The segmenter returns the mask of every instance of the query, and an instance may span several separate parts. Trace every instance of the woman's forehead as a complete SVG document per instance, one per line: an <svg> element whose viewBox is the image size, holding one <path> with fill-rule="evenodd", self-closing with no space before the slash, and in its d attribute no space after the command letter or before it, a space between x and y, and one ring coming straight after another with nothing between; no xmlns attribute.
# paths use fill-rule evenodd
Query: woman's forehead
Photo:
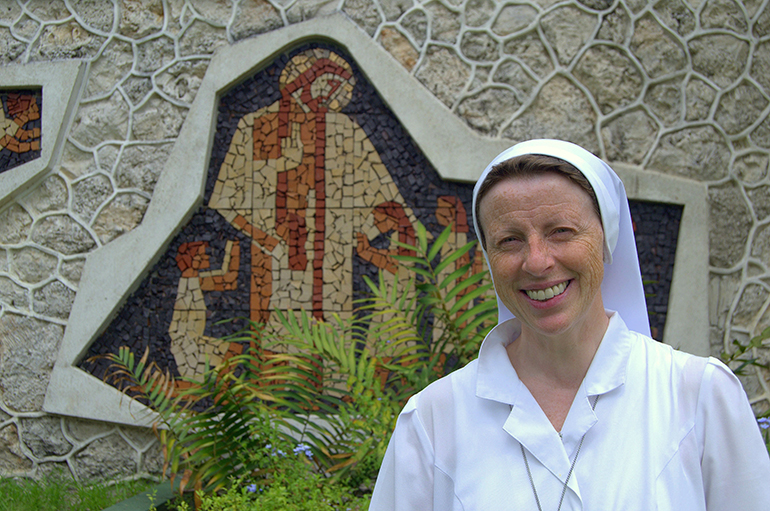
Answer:
<svg viewBox="0 0 770 511"><path fill-rule="evenodd" d="M541 172L508 176L493 185L481 200L485 199L495 193L503 193L516 196L522 200L537 199L544 192L557 191L562 194L568 193L583 197L590 202L592 199L588 192L576 182L566 175L557 171L545 170Z"/></svg>
<svg viewBox="0 0 770 511"><path fill-rule="evenodd" d="M510 219L520 218L526 220L538 218L541 222L570 218L574 221L586 220L591 217L601 223L601 219L593 207L593 200L582 187L564 175L557 172L543 172L545 173L509 177L495 184L482 199L479 205L480 223L487 225L493 223L495 218L505 214Z"/></svg>
<svg viewBox="0 0 770 511"><path fill-rule="evenodd" d="M524 208L536 206L542 204L562 204L577 201L591 205L591 197L578 185L565 176L552 172L535 175L515 176L506 178L495 184L484 197L480 205L483 210L485 204L497 203L497 206L518 207Z"/></svg>
<svg viewBox="0 0 770 511"><path fill-rule="evenodd" d="M591 202L598 216L600 210L595 191L586 176L577 168L566 162L570 170L568 172L551 167L543 167L531 166L523 168L519 167L514 171L508 174L503 173L493 177L491 173L484 178L484 181L491 180L495 184L486 184L480 188L485 190L480 192L480 196L475 199L479 206L492 190L499 184L506 181L511 180L523 182L541 177L546 176L569 183L575 187L584 196Z"/></svg>

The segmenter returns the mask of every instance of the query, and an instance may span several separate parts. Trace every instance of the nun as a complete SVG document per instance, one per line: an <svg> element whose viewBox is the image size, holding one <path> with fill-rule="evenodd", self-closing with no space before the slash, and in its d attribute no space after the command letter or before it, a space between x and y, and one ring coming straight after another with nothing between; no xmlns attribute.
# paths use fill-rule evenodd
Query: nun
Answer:
<svg viewBox="0 0 770 511"><path fill-rule="evenodd" d="M473 189L474 225L490 268L499 307L498 325L486 336L477 359L413 396L400 414L375 486L370 511L640 510L713 511L760 511L770 507L770 459L743 387L730 370L718 360L685 354L652 339L627 198L622 182L607 164L579 146L559 140L532 140L510 147L491 162Z"/></svg>

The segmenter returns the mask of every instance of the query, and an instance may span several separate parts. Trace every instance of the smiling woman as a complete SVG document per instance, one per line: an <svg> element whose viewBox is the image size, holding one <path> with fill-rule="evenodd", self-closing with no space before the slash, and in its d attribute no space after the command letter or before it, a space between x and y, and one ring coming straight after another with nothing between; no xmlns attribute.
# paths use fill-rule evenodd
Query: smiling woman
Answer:
<svg viewBox="0 0 770 511"><path fill-rule="evenodd" d="M589 195L569 179L555 172L544 172L527 176L509 178L499 182L488 192L480 206L481 222L488 238L486 251L500 301L521 321L521 333L518 340L507 347L509 357L520 378L532 392L556 430L560 430L570 406L607 327L608 319L604 309L600 288L603 275L603 232L599 216L593 210ZM496 166L493 172L505 172L508 161ZM515 165L526 156L512 160Z"/></svg>
<svg viewBox="0 0 770 511"><path fill-rule="evenodd" d="M592 509L716 511L765 509L770 499L770 463L746 396L737 378L719 361L681 353L651 339L628 203L622 183L609 166L582 148L563 141L534 140L511 147L488 165L474 191L474 220L492 275L498 299L499 325L486 337L477 360L432 385L409 400L400 416L377 481L370 510L445 510Z"/></svg>
<svg viewBox="0 0 770 511"><path fill-rule="evenodd" d="M498 294L508 309L522 321L522 340L535 334L548 337L555 335L566 341L568 329L570 338L596 338L593 331L604 332L607 321L601 298L600 287L603 275L603 232L599 216L593 211L590 197L579 186L560 174L547 172L523 177L512 177L498 183L489 192L480 206L482 224L486 234L486 251Z"/></svg>

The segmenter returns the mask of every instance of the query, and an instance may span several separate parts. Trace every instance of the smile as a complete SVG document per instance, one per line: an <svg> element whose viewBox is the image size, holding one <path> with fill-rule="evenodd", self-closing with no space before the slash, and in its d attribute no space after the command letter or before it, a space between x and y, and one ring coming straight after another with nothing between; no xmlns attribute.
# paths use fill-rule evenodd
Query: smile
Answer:
<svg viewBox="0 0 770 511"><path fill-rule="evenodd" d="M544 301L550 299L563 293L567 287L569 282L566 281L551 287L545 289L537 290L525 290L525 292L529 298L535 300L540 301Z"/></svg>

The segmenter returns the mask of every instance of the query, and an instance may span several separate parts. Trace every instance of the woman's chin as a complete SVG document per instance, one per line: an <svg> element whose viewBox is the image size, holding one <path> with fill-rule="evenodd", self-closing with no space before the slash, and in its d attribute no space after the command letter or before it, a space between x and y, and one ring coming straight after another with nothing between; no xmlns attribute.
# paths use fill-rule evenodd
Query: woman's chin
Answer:
<svg viewBox="0 0 770 511"><path fill-rule="evenodd" d="M537 302L517 315L522 324L522 329L538 336L553 338L560 337L567 337L574 333L584 334L592 330L596 326L602 325L607 317L601 300L595 300L588 306L575 307L566 296L561 295L559 300L548 300L544 302Z"/></svg>
<svg viewBox="0 0 770 511"><path fill-rule="evenodd" d="M568 334L575 324L563 316L549 316L551 317L536 319L528 318L528 320L520 318L522 325L522 331L525 332L529 331L530 335L534 334L535 336L545 338L555 338L562 337Z"/></svg>

